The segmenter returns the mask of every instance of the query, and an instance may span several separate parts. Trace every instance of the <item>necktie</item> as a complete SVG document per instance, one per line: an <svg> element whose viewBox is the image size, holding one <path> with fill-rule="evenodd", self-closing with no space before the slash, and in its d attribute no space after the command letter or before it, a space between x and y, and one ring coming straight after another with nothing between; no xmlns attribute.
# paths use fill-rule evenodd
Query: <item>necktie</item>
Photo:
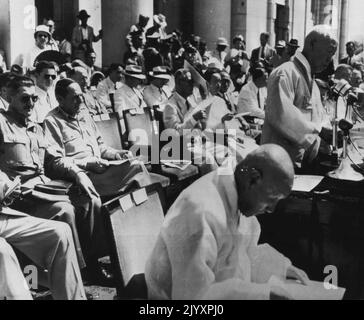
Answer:
<svg viewBox="0 0 364 320"><path fill-rule="evenodd" d="M261 109L260 93L260 92L258 88L257 97L259 109Z"/></svg>
<svg viewBox="0 0 364 320"><path fill-rule="evenodd" d="M261 50L261 58L264 59L265 59L265 47L262 47Z"/></svg>

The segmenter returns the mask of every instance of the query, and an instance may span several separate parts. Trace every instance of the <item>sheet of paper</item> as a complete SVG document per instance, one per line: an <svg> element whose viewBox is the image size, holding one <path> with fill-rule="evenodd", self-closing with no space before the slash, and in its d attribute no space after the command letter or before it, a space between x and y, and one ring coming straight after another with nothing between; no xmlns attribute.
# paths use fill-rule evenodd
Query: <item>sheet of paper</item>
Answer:
<svg viewBox="0 0 364 320"><path fill-rule="evenodd" d="M185 60L184 65L184 69L187 69L191 74L194 81L196 87L197 86L202 85L203 87L206 91L207 93L207 83L206 81L200 74L189 62Z"/></svg>
<svg viewBox="0 0 364 320"><path fill-rule="evenodd" d="M106 121L110 120L110 118L109 114L103 114L100 116L102 121Z"/></svg>
<svg viewBox="0 0 364 320"><path fill-rule="evenodd" d="M325 284L321 282L312 281L306 286L296 281L292 280L283 280L273 275L269 281L269 285L278 286L286 290L294 300L342 300L347 289L335 287L331 285L327 284L328 288L325 288Z"/></svg>
<svg viewBox="0 0 364 320"><path fill-rule="evenodd" d="M8 189L4 196L4 199L6 199L17 189L21 186L21 181L20 177L16 177L10 184L9 186L8 184Z"/></svg>
<svg viewBox="0 0 364 320"><path fill-rule="evenodd" d="M134 207L134 205L130 195L127 195L119 200L120 206L123 211L123 212L127 212L129 210Z"/></svg>
<svg viewBox="0 0 364 320"><path fill-rule="evenodd" d="M318 186L324 178L323 176L312 176L300 175L296 175L294 179L293 191L300 192L310 192Z"/></svg>
<svg viewBox="0 0 364 320"><path fill-rule="evenodd" d="M142 204L147 201L148 201L148 196L145 188L142 189L137 191L132 194L133 199L136 205L138 206Z"/></svg>
<svg viewBox="0 0 364 320"><path fill-rule="evenodd" d="M129 158L131 159L116 160L108 161L109 165L112 166L119 166L123 164L128 162L132 162L138 159L139 158Z"/></svg>

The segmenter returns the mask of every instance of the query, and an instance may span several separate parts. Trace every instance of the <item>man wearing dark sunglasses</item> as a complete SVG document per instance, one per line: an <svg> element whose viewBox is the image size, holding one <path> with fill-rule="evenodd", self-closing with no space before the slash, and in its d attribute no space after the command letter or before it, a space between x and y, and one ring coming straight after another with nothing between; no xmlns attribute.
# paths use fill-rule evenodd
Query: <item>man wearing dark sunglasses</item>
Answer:
<svg viewBox="0 0 364 320"><path fill-rule="evenodd" d="M90 251L97 251L99 248L98 244L103 237L99 231L102 226L101 213L101 202L100 198L92 194L94 189L92 183L84 171L71 162L65 163L53 160L60 157L46 138L42 127L31 120L37 98L34 83L29 77L15 77L8 85L10 100L8 112L0 114L0 169L12 180L20 175L23 189L33 190L35 186L48 184L52 181L48 178L50 162L58 162L57 166L52 167L52 178L74 182L79 188L72 193L67 200L56 200L55 196L45 199L33 193L13 203L13 208L39 218L48 219L55 219L66 223L71 227L79 264L81 269L86 267L86 263L94 260L86 258L85 251L90 256ZM102 269L92 268L94 281L105 284L106 280L110 286L110 275L104 273Z"/></svg>
<svg viewBox="0 0 364 320"><path fill-rule="evenodd" d="M50 111L57 107L58 104L55 95L54 91L54 87L57 76L56 67L54 63L46 61L40 61L37 65L35 70L36 82L36 94L39 98L35 105L34 112L32 120L37 123L42 123L47 115Z"/></svg>

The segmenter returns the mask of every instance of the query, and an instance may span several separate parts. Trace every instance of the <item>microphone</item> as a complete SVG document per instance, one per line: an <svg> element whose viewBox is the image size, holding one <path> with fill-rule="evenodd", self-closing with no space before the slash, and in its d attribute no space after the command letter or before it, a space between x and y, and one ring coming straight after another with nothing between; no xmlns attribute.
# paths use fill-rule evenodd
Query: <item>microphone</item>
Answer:
<svg viewBox="0 0 364 320"><path fill-rule="evenodd" d="M349 82L343 79L339 80L333 80L335 81L330 80L329 83L331 96L336 100L340 97L345 97L351 92L349 91L353 91L353 87L349 84Z"/></svg>

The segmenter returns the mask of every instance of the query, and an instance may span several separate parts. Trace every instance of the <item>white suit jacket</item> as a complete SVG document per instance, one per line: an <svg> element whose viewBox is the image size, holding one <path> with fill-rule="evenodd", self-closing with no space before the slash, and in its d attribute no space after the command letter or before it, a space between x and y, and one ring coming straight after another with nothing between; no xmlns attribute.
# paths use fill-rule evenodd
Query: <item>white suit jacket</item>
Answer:
<svg viewBox="0 0 364 320"><path fill-rule="evenodd" d="M267 91L265 87L260 89L257 87L253 81L251 81L243 87L239 95L237 108L239 113L243 113L250 112L250 116L255 117L262 119L266 118L264 110L265 106L265 102L267 97ZM260 101L258 101L258 90L259 94Z"/></svg>
<svg viewBox="0 0 364 320"><path fill-rule="evenodd" d="M114 97L115 105L115 109L121 116L123 111L133 109L139 112L143 113L146 106L145 102L144 101L142 93L137 89L133 89L126 85L123 85L122 87L117 90L116 91Z"/></svg>
<svg viewBox="0 0 364 320"><path fill-rule="evenodd" d="M195 121L193 117L194 111L194 102L191 102L194 98L189 97L188 102L189 100L192 109L187 110L186 100L176 92L172 96L168 101L165 107L164 112L164 124L166 129L175 129L182 136L185 130L201 129L200 122Z"/></svg>
<svg viewBox="0 0 364 320"><path fill-rule="evenodd" d="M293 61L285 63L273 71L268 81L268 95L267 99L265 123L263 128L262 141L263 144L272 143L282 146L290 155L294 163L299 167L305 157L310 162L317 156L320 144L319 134L325 119L325 113L322 105L320 93L318 86L312 78L310 65L307 60L299 51ZM312 94L310 89L309 83L312 87Z"/></svg>
<svg viewBox="0 0 364 320"><path fill-rule="evenodd" d="M164 300L200 299L204 300L245 299L269 299L270 293L270 286L268 282L271 276L285 277L290 261L270 246L257 244L260 236L260 226L258 221L255 217L247 218L240 214L237 207L238 197L232 172L227 175L219 174L219 170L206 175L183 192L171 208L167 216L153 252L148 260L145 273L148 287L149 298Z"/></svg>
<svg viewBox="0 0 364 320"><path fill-rule="evenodd" d="M164 86L161 90L154 85L150 84L144 89L143 94L144 100L146 104L148 107L152 107L158 105L163 107L168 100L171 96L171 92L167 86Z"/></svg>

